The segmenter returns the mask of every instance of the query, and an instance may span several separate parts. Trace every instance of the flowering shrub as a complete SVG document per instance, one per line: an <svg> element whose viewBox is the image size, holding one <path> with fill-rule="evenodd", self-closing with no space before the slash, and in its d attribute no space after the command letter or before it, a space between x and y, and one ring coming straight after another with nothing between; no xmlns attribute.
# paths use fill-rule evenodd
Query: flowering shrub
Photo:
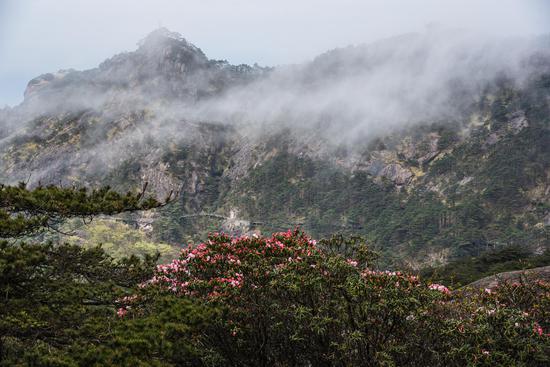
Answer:
<svg viewBox="0 0 550 367"><path fill-rule="evenodd" d="M442 285L438 284L431 284L429 287L429 289L434 290L436 290L445 294L450 294L450 290L446 287Z"/></svg>
<svg viewBox="0 0 550 367"><path fill-rule="evenodd" d="M177 294L199 297L214 298L229 295L234 288L250 287L255 288L262 286L266 286L269 279L287 269L300 267L307 263L314 267L319 252L315 246L315 242L302 234L298 235L289 231L284 233L277 234L269 239L254 237L246 237L232 238L223 234L213 234L206 243L201 244L196 247L183 250L179 259L175 259L169 264L158 266L154 277L142 286L156 284Z"/></svg>
<svg viewBox="0 0 550 367"><path fill-rule="evenodd" d="M550 283L542 280L530 279L521 279L516 282L502 282L491 292L494 303L510 308L521 310L523 315L528 316L537 324L533 327L537 330L537 334L542 334L542 330L545 330L546 334L550 333Z"/></svg>
<svg viewBox="0 0 550 367"><path fill-rule="evenodd" d="M118 310L122 322L143 318L149 301L161 295L190 299L221 311L196 333L197 343L203 347L201 360L208 365L345 366L353 365L380 366L390 365L405 366L525 365L542 366L548 363L550 340L547 334L548 288L537 296L540 301L524 296L518 299L518 291L512 287L472 293L452 292L441 284L426 284L414 275L373 269L363 247L358 258L341 256L319 248L316 242L300 231L289 231L268 237L232 237L222 234L214 234L203 244L183 250L180 257L169 264L158 266L153 277L140 285L140 292Z"/></svg>

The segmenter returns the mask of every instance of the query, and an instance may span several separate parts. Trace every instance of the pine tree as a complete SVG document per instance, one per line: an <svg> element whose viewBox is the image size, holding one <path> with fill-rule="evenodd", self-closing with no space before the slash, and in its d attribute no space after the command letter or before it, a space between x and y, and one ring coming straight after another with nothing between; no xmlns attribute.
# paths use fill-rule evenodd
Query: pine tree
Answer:
<svg viewBox="0 0 550 367"><path fill-rule="evenodd" d="M22 182L19 186L0 185L0 239L17 238L35 233L47 229L57 229L58 225L67 219L77 217L87 221L100 214L111 215L127 212L152 209L168 203L172 197L172 192L163 204L152 198L144 198L146 186L140 193L132 193L120 194L112 190L109 186L89 191L84 188L65 188L54 186L39 186L31 190L27 188Z"/></svg>
<svg viewBox="0 0 550 367"><path fill-rule="evenodd" d="M40 186L29 190L23 183L17 186L0 185L0 366L17 364L34 365L68 365L62 353L57 352L69 346L99 342L107 335L107 327L114 317L118 300L141 282L150 277L158 257L130 258L115 261L99 247L87 249L72 245L44 243L25 243L24 241L36 241L29 236L48 229L58 230L58 226L68 218L82 218L85 222L100 214L108 215L156 208L170 202L171 194L163 204L144 195L146 187L139 193L119 194L108 187L92 190L51 186Z"/></svg>

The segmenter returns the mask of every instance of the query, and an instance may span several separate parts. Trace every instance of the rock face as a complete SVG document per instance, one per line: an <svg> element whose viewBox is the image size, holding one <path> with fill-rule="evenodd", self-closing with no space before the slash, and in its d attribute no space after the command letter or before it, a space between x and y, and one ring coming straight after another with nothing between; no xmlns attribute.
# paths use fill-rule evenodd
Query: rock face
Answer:
<svg viewBox="0 0 550 367"><path fill-rule="evenodd" d="M102 83L110 88L115 87L131 88L133 94L148 96L152 98L175 98L194 101L201 95L207 95L218 91L234 77L238 77L233 69L227 68L222 64L210 61L199 48L189 43L182 37L165 29L160 29L153 32L140 42L137 51L118 55L102 63L99 67L91 76L94 82Z"/></svg>
<svg viewBox="0 0 550 367"><path fill-rule="evenodd" d="M238 233L240 234L249 233L251 228L250 221L239 218L238 215L239 212L238 209L231 209L229 212L229 216L223 221L222 226L223 230L232 233Z"/></svg>
<svg viewBox="0 0 550 367"><path fill-rule="evenodd" d="M518 243L538 249L547 247L549 177L550 58L544 49L535 62L522 58L525 80L518 84L505 73L466 74L478 68L467 65L436 65L434 60L445 59L453 63L480 58L447 57L450 47L431 49L438 41L431 36L412 35L369 45L331 51L304 65L274 68L231 64L208 58L201 50L177 34L160 28L142 40L136 50L114 56L94 69L83 71L68 70L43 75L30 81L22 105L0 112L0 179L7 183L50 184L97 186L108 184L119 190L139 190L147 182L152 193L163 199L171 190L181 194L172 205L135 221L157 239L172 243L203 238L208 231L223 230L244 233L250 230L277 231L300 226L319 238L338 231L366 235L372 243L382 249L386 259L408 258L411 265L425 261L444 261L477 251L466 243ZM483 47L472 55L486 55Z"/></svg>
<svg viewBox="0 0 550 367"><path fill-rule="evenodd" d="M68 74L75 70L61 70L56 73L48 73L40 76L31 80L28 84L24 94L25 99L30 98L36 93L40 93L41 88L45 88L51 83L55 83L60 81Z"/></svg>
<svg viewBox="0 0 550 367"><path fill-rule="evenodd" d="M384 177L390 180L397 185L406 185L410 180L413 175L410 171L404 168L398 164L390 164L383 167L378 176Z"/></svg>
<svg viewBox="0 0 550 367"><path fill-rule="evenodd" d="M141 169L141 180L151 186L152 191L156 193L160 197L168 197L172 193L176 193L181 191L180 183L172 176L168 170L168 165L165 163L160 163L154 166Z"/></svg>
<svg viewBox="0 0 550 367"><path fill-rule="evenodd" d="M502 273L484 278L474 282L466 286L467 288L480 289L492 289L504 282L512 283L517 282L531 282L539 280L546 281L550 281L550 265L545 267L541 267L525 270L515 271Z"/></svg>

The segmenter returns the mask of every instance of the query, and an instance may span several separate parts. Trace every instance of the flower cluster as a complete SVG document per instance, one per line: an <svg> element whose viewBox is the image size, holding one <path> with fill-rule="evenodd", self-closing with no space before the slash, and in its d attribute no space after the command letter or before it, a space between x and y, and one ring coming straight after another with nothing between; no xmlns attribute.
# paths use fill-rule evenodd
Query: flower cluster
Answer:
<svg viewBox="0 0 550 367"><path fill-rule="evenodd" d="M354 267L357 267L358 265L358 261L357 261L353 259L347 259L346 262L350 265Z"/></svg>
<svg viewBox="0 0 550 367"><path fill-rule="evenodd" d="M332 277L330 270L321 265L320 259L326 255L316 246L316 242L300 231L299 230L276 233L269 238L253 236L231 237L222 233L212 234L207 241L196 246L189 246L181 251L180 257L167 264L158 265L153 277L140 287L156 286L177 294L209 298L227 295L236 290L245 287L255 289L268 284L270 279L280 276L282 272L293 271L302 268L306 271L317 273L324 277ZM395 271L380 271L361 267L355 258L342 258L343 263L375 289L394 287L404 290L411 289L415 287L426 288L425 284L420 282L417 276ZM446 295L450 294L449 288L439 284L432 284L427 287Z"/></svg>
<svg viewBox="0 0 550 367"><path fill-rule="evenodd" d="M429 289L438 291L444 294L450 294L450 290L445 286L440 284L434 283L430 285L429 284Z"/></svg>
<svg viewBox="0 0 550 367"><path fill-rule="evenodd" d="M515 360L542 356L550 340L547 336L550 286L536 283L545 296L541 297L520 283L478 291L450 291L445 285L421 281L417 276L397 271L380 271L366 266L371 263L359 256L334 253L322 242L319 248L314 241L300 231L286 231L267 238L254 236L231 237L224 234L212 234L205 243L185 248L179 257L170 263L157 266L153 277L141 285L138 298L123 297L117 305L124 305L116 312L120 318L139 317L139 307L158 296L179 302L178 296L197 304L222 311L210 328L202 326L197 337L206 345L215 345L217 339L224 343L215 353L229 353L230 358L247 358L255 352L267 347L282 365L295 365L295 356L288 360L287 348L280 348L280 342L294 335L298 353L312 349L323 350L336 346L328 355L347 358L346 365L360 365L380 351L394 355L396 361L413 354L424 345L430 345L438 361L442 356L450 361L460 360L458 365L476 365L481 359L485 365L511 365L498 359L505 355ZM370 344L374 354L359 346L358 342ZM243 365L256 365L263 358L244 361ZM273 341L266 346L264 336L268 334ZM426 353L427 362L432 357Z"/></svg>
<svg viewBox="0 0 550 367"><path fill-rule="evenodd" d="M314 266L314 258L320 254L320 250L316 246L315 241L299 231L288 231L273 234L271 238L263 238L243 236L232 238L228 235L216 233L209 236L209 240L194 247L189 246L181 252L180 257L167 264L158 265L154 275L151 279L139 286L143 288L152 285L157 285L166 290L179 294L195 296L218 297L230 293L232 289L241 288L245 285L257 289L261 282L258 278L258 269L262 269L262 278L273 276L290 267L306 263Z"/></svg>
<svg viewBox="0 0 550 367"><path fill-rule="evenodd" d="M121 318L122 318L127 315L129 308L130 310L132 304L139 300L139 296L134 294L135 295L131 295L125 296L116 300L116 304L122 306L117 309L117 316Z"/></svg>
<svg viewBox="0 0 550 367"><path fill-rule="evenodd" d="M121 318L125 316L127 313L128 312L126 308L124 307L120 307L117 311L117 316Z"/></svg>

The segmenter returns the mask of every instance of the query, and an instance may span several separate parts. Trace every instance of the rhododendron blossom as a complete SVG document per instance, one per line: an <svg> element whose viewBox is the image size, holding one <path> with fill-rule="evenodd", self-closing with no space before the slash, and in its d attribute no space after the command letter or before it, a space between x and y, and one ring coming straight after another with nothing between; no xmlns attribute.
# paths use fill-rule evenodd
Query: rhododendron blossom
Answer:
<svg viewBox="0 0 550 367"><path fill-rule="evenodd" d="M128 312L126 308L125 308L122 307L117 310L117 316L121 318L123 318L127 313Z"/></svg>
<svg viewBox="0 0 550 367"><path fill-rule="evenodd" d="M157 285L174 293L188 295L203 295L209 298L222 296L234 289L243 287L246 283L249 275L258 276L254 270L258 268L259 264L264 264L265 269L262 273L264 277L274 276L276 272L284 271L288 266L296 266L303 262L314 268L316 263L316 258L321 252L315 245L315 241L298 231L289 231L275 234L270 238L262 238L255 236L230 237L224 234L212 234L207 242L182 250L180 257L167 264L158 265L152 278L140 286L141 288L151 285ZM259 288L261 282L255 282L253 288Z"/></svg>
<svg viewBox="0 0 550 367"><path fill-rule="evenodd" d="M439 357L454 347L455 341L467 343L471 358L458 365L495 365L504 351L515 349L516 335L528 338L531 343L521 350L543 354L543 345L550 343L545 332L548 326L544 316L545 303L540 303L524 284L520 287L509 284L476 290L470 293L460 291L452 292L444 285L422 281L418 276L391 270L377 270L368 259L368 248L364 252L346 251L346 257L331 250L340 244L323 241L320 247L303 232L296 230L273 234L269 237L253 236L231 236L221 233L212 234L204 243L184 248L178 258L169 263L158 265L150 279L139 285L137 296L126 296L116 300L117 314L122 323L139 319L141 313L148 315L147 302L155 297L166 297L167 301L157 306L163 309L171 303L212 308L212 313L207 316L215 322L199 324L196 338L202 338L202 345L211 345L213 339L223 343L220 351L227 351L228 345L237 355L246 349L247 355L268 345L271 352L285 354L288 346L279 346L292 335L300 350L307 350L317 339L316 349L324 351L332 345L343 346L348 349L334 349L330 352L339 358L356 353L353 362L345 365L360 365L371 357L360 345L372 344L372 350L394 350L398 354L403 350L412 355L422 345L437 345L433 352ZM521 297L532 297L536 303L526 303L527 307L517 307ZM453 358L464 352L455 350L449 352ZM262 359L264 365L275 365L273 360ZM260 365L251 360L241 365ZM285 365L296 365L296 360L289 360Z"/></svg>
<svg viewBox="0 0 550 367"><path fill-rule="evenodd" d="M281 302L286 302L287 297L298 297L308 286L310 292L321 292L317 302L329 301L328 297L341 293L328 294L322 293L326 290L346 283L353 284L353 292L346 298L346 302L362 302L366 305L373 304L383 304L382 310L393 312L391 307L387 308L386 300L393 299L414 300L403 313L403 319L409 324L424 322L426 317L436 317L431 312L445 313L456 301L448 288L439 283L427 284L416 276L397 271L369 269L356 259L330 254L317 247L315 242L299 230L274 233L271 237L250 236L231 237L225 234L212 234L207 241L196 246L189 246L181 251L180 257L167 264L158 265L151 278L138 286L145 292L148 287L165 292L206 302L228 306L235 322L245 319L255 312L265 312L265 305L261 308L257 302L278 292L283 295ZM497 298L500 292L498 286L494 289L482 289L480 295L486 304L471 309L469 314L464 314L454 320L456 332L462 335L471 330L476 319L486 318L497 321L501 311L506 305ZM118 317L122 318L129 312L138 298L132 296L119 299ZM544 336L543 326L523 320L512 320L517 328L531 328L536 335ZM242 338L248 332L231 324L227 330L226 337ZM519 311L517 317L527 318L532 315ZM416 311L417 304L425 304L424 309ZM516 291L518 286L511 285Z"/></svg>
<svg viewBox="0 0 550 367"><path fill-rule="evenodd" d="M542 336L544 333L542 328L536 321L533 328L533 330L537 335Z"/></svg>
<svg viewBox="0 0 550 367"><path fill-rule="evenodd" d="M356 267L358 264L358 262L356 260L350 259L345 260L348 261L346 262L352 266Z"/></svg>
<svg viewBox="0 0 550 367"><path fill-rule="evenodd" d="M450 290L445 286L443 285L434 283L429 286L429 289L438 291L445 294L450 294Z"/></svg>

